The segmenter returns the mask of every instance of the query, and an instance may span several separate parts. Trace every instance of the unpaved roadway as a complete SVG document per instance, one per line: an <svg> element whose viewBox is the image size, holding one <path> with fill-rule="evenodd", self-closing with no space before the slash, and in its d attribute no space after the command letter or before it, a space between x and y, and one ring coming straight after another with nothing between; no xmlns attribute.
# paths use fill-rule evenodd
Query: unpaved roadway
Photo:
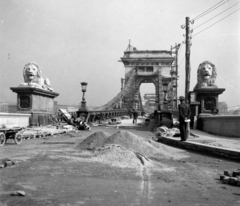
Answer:
<svg viewBox="0 0 240 206"><path fill-rule="evenodd" d="M19 146L10 141L4 146L0 148L0 153L1 159L8 158L14 160L17 164L0 169L0 206L14 206L18 205L25 206L49 205L70 206L87 205L91 206L98 205L104 206L133 205L194 206L194 205L215 206L235 206L240 205L240 188L233 186L224 184L218 179L225 169L232 171L240 168L239 163L224 159L199 154L178 149L163 145L161 151L162 157L157 158L144 159L144 164L138 163L139 166L121 166L116 157L116 161L109 164L103 161L96 161L97 156L89 158L88 155L80 154L74 147L89 135L98 131L103 131L113 134L120 130L118 128L95 127L90 131L84 131L73 135L67 134L37 139L24 140ZM153 134L146 128L139 128L135 129L123 129L148 139L151 143ZM10 192L19 190L24 191L26 196L9 196ZM168 154L168 158L164 158L164 153ZM170 156L169 151L173 151Z"/></svg>

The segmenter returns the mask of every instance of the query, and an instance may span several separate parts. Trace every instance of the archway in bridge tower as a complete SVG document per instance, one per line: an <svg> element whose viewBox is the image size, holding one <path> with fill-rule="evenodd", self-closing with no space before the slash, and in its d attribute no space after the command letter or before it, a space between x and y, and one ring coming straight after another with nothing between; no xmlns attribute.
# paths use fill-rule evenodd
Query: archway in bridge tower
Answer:
<svg viewBox="0 0 240 206"><path fill-rule="evenodd" d="M139 91L141 98L142 106L143 110L147 113L153 113L157 106L156 99L156 86L152 83L141 83L139 90Z"/></svg>
<svg viewBox="0 0 240 206"><path fill-rule="evenodd" d="M144 110L143 107L144 106L142 103L140 93L140 87L145 84L147 87L151 87L147 85L153 85L152 86L152 92L149 93L153 94L147 97L149 99L150 107L147 109L151 110L155 110L158 106L160 98L159 93L159 80L158 76L150 76L140 75L135 78L135 84L134 99L135 99L140 103L136 104L135 103L135 108L140 110Z"/></svg>

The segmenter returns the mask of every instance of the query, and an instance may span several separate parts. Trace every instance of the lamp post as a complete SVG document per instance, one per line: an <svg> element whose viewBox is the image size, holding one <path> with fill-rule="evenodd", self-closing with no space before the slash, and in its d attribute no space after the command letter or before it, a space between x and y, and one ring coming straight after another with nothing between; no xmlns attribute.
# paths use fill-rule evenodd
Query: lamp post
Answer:
<svg viewBox="0 0 240 206"><path fill-rule="evenodd" d="M81 110L86 110L86 103L85 98L85 94L87 87L88 83L86 82L81 82L82 89L83 95L81 103Z"/></svg>

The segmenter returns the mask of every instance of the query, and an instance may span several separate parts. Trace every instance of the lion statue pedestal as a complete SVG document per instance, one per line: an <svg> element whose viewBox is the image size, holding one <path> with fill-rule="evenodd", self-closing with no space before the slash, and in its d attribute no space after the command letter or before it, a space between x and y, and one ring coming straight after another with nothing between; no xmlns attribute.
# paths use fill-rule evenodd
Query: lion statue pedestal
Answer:
<svg viewBox="0 0 240 206"><path fill-rule="evenodd" d="M60 95L54 92L50 86L50 82L48 79L44 80L41 76L41 71L36 63L28 63L24 68L23 73L24 79L24 83L22 83L17 87L13 87L9 88L14 92L17 93L17 111L22 113L31 114L29 125L32 126L36 126L45 125L49 124L48 120L50 115L55 113L54 108L54 98Z"/></svg>
<svg viewBox="0 0 240 206"><path fill-rule="evenodd" d="M205 113L206 114L211 114L215 108L218 108L218 96L224 92L226 90L222 88L199 88L194 90L195 94L196 92L196 101L200 103L199 114Z"/></svg>
<svg viewBox="0 0 240 206"><path fill-rule="evenodd" d="M197 72L197 83L193 91L189 92L189 97L192 113L191 122L192 122L200 116L198 115L210 115L215 114L214 111L218 110L218 96L224 92L226 90L223 88L218 88L216 84L215 83L217 75L217 73L215 65L208 61L205 61L199 65Z"/></svg>
<svg viewBox="0 0 240 206"><path fill-rule="evenodd" d="M12 87L10 88L13 92L17 93L17 111L21 113L31 114L30 121L30 126L36 126L45 125L49 124L48 120L48 116L55 113L54 110L54 98L58 96L60 94L53 92L34 87Z"/></svg>

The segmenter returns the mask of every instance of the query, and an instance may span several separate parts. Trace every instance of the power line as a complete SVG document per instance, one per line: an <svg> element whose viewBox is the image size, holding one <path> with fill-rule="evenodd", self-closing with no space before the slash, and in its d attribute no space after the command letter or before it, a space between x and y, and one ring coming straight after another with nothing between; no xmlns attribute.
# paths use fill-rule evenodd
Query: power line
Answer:
<svg viewBox="0 0 240 206"><path fill-rule="evenodd" d="M222 5L229 1L230 0L228 0L225 2L223 2L225 0L223 0L221 1L207 10L201 14L196 17L192 19L193 21L198 19L213 11ZM222 1L223 3L221 3ZM221 5L218 5L219 4Z"/></svg>
<svg viewBox="0 0 240 206"><path fill-rule="evenodd" d="M204 16L217 8L222 5L226 3L228 1L230 0L228 0L225 2L222 1L224 1L226 0L223 0L221 1L205 11L191 20L190 21L193 25L194 21L195 20L196 20ZM186 24L184 24L180 26L182 27L180 28L184 29L186 26ZM222 2L223 2L224 3L220 3ZM218 5L219 4L221 5Z"/></svg>
<svg viewBox="0 0 240 206"><path fill-rule="evenodd" d="M227 9L216 15L210 19L201 24L194 28L196 29L204 24L218 16L231 8L235 6L235 5L240 3L240 2L237 3Z"/></svg>
<svg viewBox="0 0 240 206"><path fill-rule="evenodd" d="M182 46L180 46L180 48L178 52L178 56L180 54L182 50Z"/></svg>
<svg viewBox="0 0 240 206"><path fill-rule="evenodd" d="M224 19L228 17L239 10L240 10L240 8L236 10L223 18L213 24L199 32L194 35L193 36L193 37L199 34L200 33L201 33L211 27Z"/></svg>
<svg viewBox="0 0 240 206"><path fill-rule="evenodd" d="M180 67L185 57L186 56L184 56L181 61L179 65L179 67Z"/></svg>

